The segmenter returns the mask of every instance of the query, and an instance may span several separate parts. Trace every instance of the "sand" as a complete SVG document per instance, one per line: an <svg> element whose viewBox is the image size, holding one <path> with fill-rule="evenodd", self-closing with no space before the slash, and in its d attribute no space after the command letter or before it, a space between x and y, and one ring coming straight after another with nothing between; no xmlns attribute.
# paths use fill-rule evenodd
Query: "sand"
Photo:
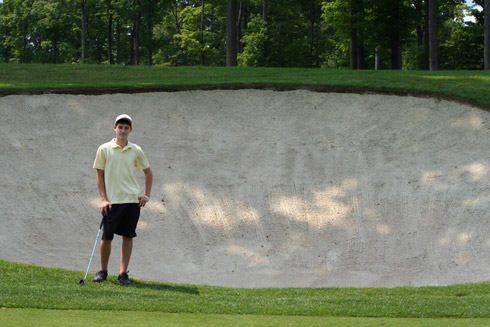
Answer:
<svg viewBox="0 0 490 327"><path fill-rule="evenodd" d="M256 90L197 90L165 93L86 95L13 95L0 98L0 161L3 167L0 178L0 259L85 272L101 217L98 211L99 198L92 166L97 146L113 138L112 122L118 114L127 113L133 117L134 128L129 140L143 147L154 173L152 200L142 212L130 268L130 277L146 280L252 288L271 287L382 287L435 285L487 281L490 274L490 148L490 113L473 107L439 99L366 94L317 93L305 90L288 91ZM118 274L120 237L114 241L109 273ZM97 251L90 273L99 268ZM144 185L143 173L137 172L140 187Z"/></svg>

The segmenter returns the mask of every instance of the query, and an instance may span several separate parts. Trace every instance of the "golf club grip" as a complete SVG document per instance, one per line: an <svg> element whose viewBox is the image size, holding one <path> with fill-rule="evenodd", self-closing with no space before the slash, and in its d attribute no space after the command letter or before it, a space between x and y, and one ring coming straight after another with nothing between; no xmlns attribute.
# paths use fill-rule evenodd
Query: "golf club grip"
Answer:
<svg viewBox="0 0 490 327"><path fill-rule="evenodd" d="M99 230L102 228L106 215L104 214L103 213L102 218L100 225Z"/></svg>

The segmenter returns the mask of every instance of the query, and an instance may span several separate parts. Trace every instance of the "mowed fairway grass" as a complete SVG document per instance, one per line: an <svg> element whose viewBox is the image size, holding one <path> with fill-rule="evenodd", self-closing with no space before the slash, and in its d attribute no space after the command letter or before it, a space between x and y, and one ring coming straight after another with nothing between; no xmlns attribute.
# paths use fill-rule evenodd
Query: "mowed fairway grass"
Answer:
<svg viewBox="0 0 490 327"><path fill-rule="evenodd" d="M83 287L78 284L85 273L0 261L0 320L2 326L115 326L119 325L134 326L355 326L490 326L490 283L480 283L439 287L359 288L283 289L236 289L206 286L169 284L136 280L129 288L119 285L115 276L111 276L106 283L98 284L90 282L91 274Z"/></svg>
<svg viewBox="0 0 490 327"><path fill-rule="evenodd" d="M490 326L490 282L440 287L281 289L235 289L205 286L168 284L136 280L130 287L121 287L113 275L105 284L94 284L90 274L84 287L77 284L85 273L0 261L0 326L254 326L484 326ZM252 87L278 89L308 88L316 91L363 92L433 96L469 103L486 110L490 109L490 72L478 71L369 71L263 68L187 67L132 67L101 65L68 65L0 64L0 95L23 94L36 94L48 92L94 94L114 92L130 92L173 91L193 89L234 88Z"/></svg>

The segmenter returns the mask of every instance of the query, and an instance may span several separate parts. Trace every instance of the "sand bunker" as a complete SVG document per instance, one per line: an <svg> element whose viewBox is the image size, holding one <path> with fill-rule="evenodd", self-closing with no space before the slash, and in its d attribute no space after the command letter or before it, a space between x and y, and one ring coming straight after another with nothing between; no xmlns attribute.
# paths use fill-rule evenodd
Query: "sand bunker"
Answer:
<svg viewBox="0 0 490 327"><path fill-rule="evenodd" d="M434 285L486 281L490 275L490 182L490 113L472 107L435 99L378 95L319 93L307 91L216 90L166 93L97 95L17 95L0 98L0 158L2 166L0 181L0 259L85 271L100 221L98 210L99 199L92 166L97 146L113 138L112 123L116 114L127 113L133 117L135 127L130 139L143 147L155 174L152 202L143 210L130 268L132 277L146 280L239 287L298 287ZM120 239L116 238L109 273L118 273ZM99 258L97 252L90 272L97 271Z"/></svg>

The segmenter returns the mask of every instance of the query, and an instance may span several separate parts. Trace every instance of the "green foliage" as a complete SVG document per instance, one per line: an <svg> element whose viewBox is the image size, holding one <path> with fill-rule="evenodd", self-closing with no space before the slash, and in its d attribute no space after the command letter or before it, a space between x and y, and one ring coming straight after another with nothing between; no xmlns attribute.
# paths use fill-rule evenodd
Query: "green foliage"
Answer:
<svg viewBox="0 0 490 327"><path fill-rule="evenodd" d="M427 50L423 45L423 39L426 35L426 1L418 0L408 1L404 0L398 1L398 10L393 10L393 0L366 0L362 1L354 0L349 1L333 0L323 1L323 18L334 27L337 49L340 55L344 57L344 66L348 66L348 59L350 48L350 34L354 28L357 32L358 42L363 46L368 68L374 68L374 55L377 47L382 69L390 67L390 58L392 50L392 35L396 35L403 54L403 69L423 69ZM452 0L450 1L439 2L438 13L438 28L440 53L439 60L441 69L480 69L483 58L483 39L477 35L483 33L464 21L464 11L467 7L462 0ZM358 11L350 12L349 4L354 4ZM466 53L469 45L472 45L469 58ZM341 66L342 61L338 61Z"/></svg>
<svg viewBox="0 0 490 327"><path fill-rule="evenodd" d="M471 23L467 25L458 24L453 22L451 26L447 26L447 33L451 35L444 42L440 44L441 60L441 69L450 69L453 67L458 67L458 69L476 70L483 68L483 26Z"/></svg>
<svg viewBox="0 0 490 327"><path fill-rule="evenodd" d="M244 50L239 56L239 64L246 66L293 67L323 67L323 58L329 54L334 47L329 37L329 26L322 20L321 1L313 0L300 2L300 1L289 0L280 2L268 2L267 13L267 21L263 20L263 10L254 10L243 34L242 41Z"/></svg>
<svg viewBox="0 0 490 327"><path fill-rule="evenodd" d="M195 1L194 5L189 5L187 1L174 1L167 9L167 14L163 15L162 21L157 24L154 29L155 39L159 47L157 52L154 57L156 63L162 65L187 65L202 64L203 60L205 65L224 65L226 49L223 42L226 33L225 26L226 17L225 16L226 5L219 1L205 1L203 28L202 39L201 38L201 1Z"/></svg>
<svg viewBox="0 0 490 327"><path fill-rule="evenodd" d="M82 63L82 44L85 44L85 63L152 64L176 66L193 65L224 66L226 54L226 2L221 0L85 0L85 40L82 40L82 6L79 0L5 0L0 5L0 61L16 63ZM268 1L264 12L263 0L238 0L238 58L240 66L348 68L350 59L350 38L352 30L356 30L359 47L359 62L362 68L374 69L376 48L382 70L393 66L394 42L401 48L404 69L425 69L428 49L423 46L426 35L426 0L300 0ZM463 11L468 9L462 0L439 1L439 66L443 69L481 69L483 60L482 39L483 17L481 11L473 9L476 25L463 22ZM204 2L203 30L201 34L201 9ZM350 5L357 9L351 12Z"/></svg>
<svg viewBox="0 0 490 327"><path fill-rule="evenodd" d="M239 65L246 66L250 66L261 67L266 66L265 56L264 58L265 51L266 35L267 31L265 25L260 16L256 15L250 21L245 35L243 36L242 41L244 44L244 50L238 57Z"/></svg>
<svg viewBox="0 0 490 327"><path fill-rule="evenodd" d="M179 39L173 36L181 33L182 25L182 17L181 13L185 6L181 1L173 1L167 8L168 14L163 16L161 22L157 22L154 28L154 38L158 49L154 57L155 64L162 65L171 65L178 66L187 64L188 60L185 52L180 45Z"/></svg>

